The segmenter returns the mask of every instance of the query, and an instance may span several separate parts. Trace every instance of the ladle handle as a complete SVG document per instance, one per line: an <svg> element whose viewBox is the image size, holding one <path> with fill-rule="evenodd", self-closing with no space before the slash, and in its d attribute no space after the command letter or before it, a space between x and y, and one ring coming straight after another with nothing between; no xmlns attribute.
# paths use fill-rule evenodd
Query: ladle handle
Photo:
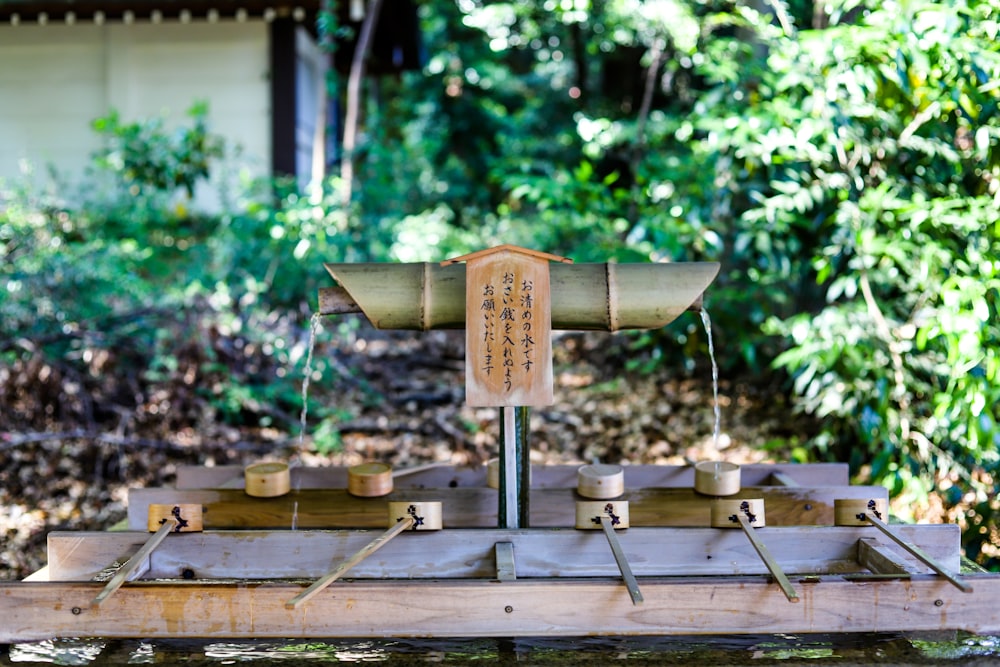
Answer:
<svg viewBox="0 0 1000 667"><path fill-rule="evenodd" d="M149 555L167 536L178 525L178 521L171 519L165 519L162 525L116 573L108 582L105 587L91 602L91 608L97 608L126 582L130 576L144 561Z"/></svg>
<svg viewBox="0 0 1000 667"><path fill-rule="evenodd" d="M798 602L799 598L794 588L763 542L758 538L745 513L741 511L735 514L743 531L787 598L789 602Z"/></svg>
<svg viewBox="0 0 1000 667"><path fill-rule="evenodd" d="M601 514L600 519L602 528L606 536L617 564L634 605L640 605L644 600L635 577L625 556L613 527L612 518L606 514Z"/></svg>
<svg viewBox="0 0 1000 667"><path fill-rule="evenodd" d="M969 593L973 592L973 587L939 564L921 549L903 540L894 534L886 523L876 517L870 512L866 511L863 516L872 524L880 530L893 541L963 592Z"/></svg>
<svg viewBox="0 0 1000 667"><path fill-rule="evenodd" d="M373 554L400 533L412 527L415 521L413 517L407 516L402 519L383 533L374 539L344 562L334 569L316 581L306 589L285 603L286 609L295 609L313 597L341 577L353 567L369 556Z"/></svg>

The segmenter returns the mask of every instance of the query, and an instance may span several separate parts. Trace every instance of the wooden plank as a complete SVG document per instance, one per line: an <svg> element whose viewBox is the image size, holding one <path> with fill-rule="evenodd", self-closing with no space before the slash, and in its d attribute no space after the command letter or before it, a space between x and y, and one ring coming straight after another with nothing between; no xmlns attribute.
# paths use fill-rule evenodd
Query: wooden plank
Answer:
<svg viewBox="0 0 1000 667"><path fill-rule="evenodd" d="M968 593L973 592L970 584L953 572L946 566L938 562L931 556L916 546L911 544L901 537L883 521L875 516L871 510L865 513L866 519L899 546L903 548L912 556L919 560L962 591Z"/></svg>
<svg viewBox="0 0 1000 667"><path fill-rule="evenodd" d="M0 644L58 637L211 637L244 638L372 637L579 636L880 632L958 630L985 635L1000 633L1000 575L974 575L975 593L962 593L938 577L919 575L906 582L850 582L831 576L801 587L801 604L788 604L780 590L759 577L650 579L643 582L644 604L636 608L617 579L585 581L519 581L510 583L442 581L345 581L324 591L303 609L287 610L283 602L301 590L301 585L250 582L170 584L146 583L130 585L97 611L87 607L101 584L79 583L0 583Z"/></svg>
<svg viewBox="0 0 1000 667"><path fill-rule="evenodd" d="M153 552L170 534L179 523L174 520L165 521L161 526L142 546L113 576L107 583L103 590L98 593L91 603L91 607L99 607L127 581L134 575L140 577L139 570L147 565L147 559Z"/></svg>
<svg viewBox="0 0 1000 667"><path fill-rule="evenodd" d="M49 580L93 580L106 581L150 538L148 531L139 532L133 531L98 532L74 531L69 532L53 531L48 534L47 539L48 574Z"/></svg>
<svg viewBox="0 0 1000 667"><path fill-rule="evenodd" d="M549 256L538 257L514 246L503 246L486 253L463 257L466 263L466 401L468 405L492 407L547 406L554 403L552 361Z"/></svg>
<svg viewBox="0 0 1000 667"><path fill-rule="evenodd" d="M814 464L741 464L741 482L743 486L775 486L774 474L793 478L800 486L809 487L849 486L849 465L837 463ZM400 475L394 478L395 488L433 488L486 487L486 466L470 467L459 467L444 465L407 474L405 469L396 471ZM663 487L694 487L694 474L692 466L644 465L631 465L623 467L626 488ZM241 488L243 468L239 466L178 466L176 487L180 489L211 489L220 487L231 482ZM347 466L324 467L291 467L291 485L293 489L324 489L347 488ZM577 484L577 470L581 464L532 466L532 488L575 488Z"/></svg>
<svg viewBox="0 0 1000 667"><path fill-rule="evenodd" d="M353 566L351 578L491 578L496 577L495 544L507 541L516 553L518 577L557 577L614 576L618 568L600 532L568 529L537 529L505 530L495 529L447 529L442 531L406 533L385 546L378 556ZM338 531L216 531L172 535L151 556L148 578L183 578L186 572L198 578L292 578L315 579L362 548L377 532L373 530L342 530ZM763 574L767 571L741 531L706 528L631 528L616 534L636 576ZM869 527L769 527L757 529L786 572L808 574L859 571L857 541L867 536L882 546L891 543ZM89 580L117 555L144 542L149 533L54 532L49 535L49 575L52 580ZM898 526L899 534L950 566L958 566L960 559L960 530L956 525Z"/></svg>
<svg viewBox="0 0 1000 667"><path fill-rule="evenodd" d="M640 605L643 601L643 597L624 551L612 525L612 517L601 514L600 519L602 530L605 535L630 597L634 605Z"/></svg>
<svg viewBox="0 0 1000 667"><path fill-rule="evenodd" d="M784 571L771 554L769 549L755 532L755 529L751 527L750 520L744 512L738 512L736 516L743 532L749 540L769 571L776 581L789 602L799 602L799 597Z"/></svg>
<svg viewBox="0 0 1000 667"><path fill-rule="evenodd" d="M770 474L774 484L781 486L794 487L802 486L790 475L780 471L775 471Z"/></svg>
<svg viewBox="0 0 1000 667"><path fill-rule="evenodd" d="M875 574L903 575L928 569L908 563L904 555L888 544L880 543L875 537L864 537L858 540L858 563Z"/></svg>
<svg viewBox="0 0 1000 667"><path fill-rule="evenodd" d="M494 549L496 564L496 577L498 581L513 581L517 579L516 568L514 554L514 546L512 542L497 542Z"/></svg>
<svg viewBox="0 0 1000 667"><path fill-rule="evenodd" d="M344 489L322 490L306 489L275 498L253 498L238 490L212 489L132 489L129 493L128 519L131 530L145 529L149 504L201 503L205 509L203 520L206 529L229 529L252 528L291 529L294 516L296 528L364 528L385 526L386 501L442 501L443 527L495 527L497 523L497 490L473 487L448 489L398 489L383 498L360 498L352 496ZM839 498L888 498L884 487L848 486L844 487L744 487L744 495L764 498L768 525L832 525L834 521L833 502ZM697 494L692 488L649 488L627 491L621 499L629 502L632 526L710 526L710 498ZM575 525L575 503L578 498L573 489L532 489L530 496L530 525L536 527L563 527Z"/></svg>
<svg viewBox="0 0 1000 667"><path fill-rule="evenodd" d="M316 581L305 590L298 594L286 603L286 608L294 609L316 596L327 587L345 575L350 569L367 558L386 545L392 539L404 531L413 527L415 520L411 517L406 517L367 544L345 561Z"/></svg>

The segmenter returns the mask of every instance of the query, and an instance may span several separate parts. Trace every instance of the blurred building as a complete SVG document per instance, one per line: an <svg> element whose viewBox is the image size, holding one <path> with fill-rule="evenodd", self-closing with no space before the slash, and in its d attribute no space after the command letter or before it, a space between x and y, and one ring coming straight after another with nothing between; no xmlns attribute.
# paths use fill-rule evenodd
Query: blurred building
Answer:
<svg viewBox="0 0 1000 667"><path fill-rule="evenodd" d="M115 109L125 123L163 115L169 127L185 121L185 112L197 101L207 102L209 129L240 149L239 167L255 176L292 175L304 182L324 166L323 152L326 109L323 102L328 56L318 47L315 26L321 0L259 2L255 0L5 0L0 3L0 179L20 178L22 165L28 162L41 174L50 167L67 176L81 175L101 139L91 128L92 121Z"/></svg>

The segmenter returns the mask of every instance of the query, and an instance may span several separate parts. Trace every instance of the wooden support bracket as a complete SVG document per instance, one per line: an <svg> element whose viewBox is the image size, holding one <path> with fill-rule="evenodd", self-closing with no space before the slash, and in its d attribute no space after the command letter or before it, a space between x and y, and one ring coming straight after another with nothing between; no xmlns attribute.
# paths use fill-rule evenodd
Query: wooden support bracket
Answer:
<svg viewBox="0 0 1000 667"><path fill-rule="evenodd" d="M510 542L498 542L494 545L494 549L496 564L496 576L499 581L505 581L509 582L517 579L514 554L514 545Z"/></svg>
<svg viewBox="0 0 1000 667"><path fill-rule="evenodd" d="M904 560L900 558L900 554L890 546L878 542L874 537L864 537L858 540L858 563L875 574L896 575L907 575L911 573Z"/></svg>

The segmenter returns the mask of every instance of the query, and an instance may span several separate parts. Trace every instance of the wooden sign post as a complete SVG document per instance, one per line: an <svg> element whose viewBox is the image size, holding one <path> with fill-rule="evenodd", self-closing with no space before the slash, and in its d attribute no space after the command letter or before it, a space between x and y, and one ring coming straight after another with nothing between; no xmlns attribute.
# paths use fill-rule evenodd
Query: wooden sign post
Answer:
<svg viewBox="0 0 1000 667"><path fill-rule="evenodd" d="M497 407L501 409L500 505L499 518L500 528L526 527L528 488L524 481L528 478L527 407L551 405L554 401L551 338L551 303L549 265L551 261L571 263L570 259L509 245L504 245L444 261L443 265L466 262L466 401L471 406Z"/></svg>

